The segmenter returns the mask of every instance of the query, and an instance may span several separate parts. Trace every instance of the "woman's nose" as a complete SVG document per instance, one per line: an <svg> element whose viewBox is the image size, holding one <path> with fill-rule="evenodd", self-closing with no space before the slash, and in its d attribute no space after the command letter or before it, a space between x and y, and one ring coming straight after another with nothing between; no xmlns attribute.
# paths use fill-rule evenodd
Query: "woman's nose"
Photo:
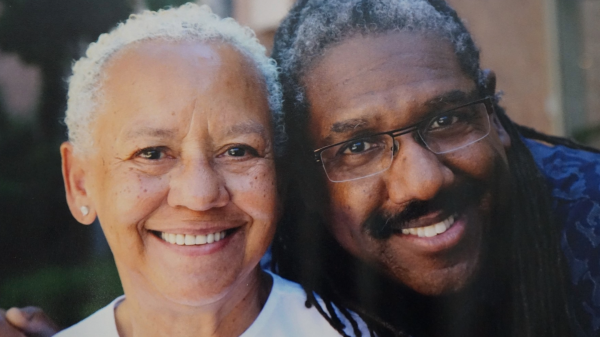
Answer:
<svg viewBox="0 0 600 337"><path fill-rule="evenodd" d="M399 204L417 200L429 200L433 198L446 186L450 186L454 177L452 170L439 160L438 156L430 151L411 137L411 135L405 135L402 140L395 155L391 166L388 171L384 173L389 197L392 201Z"/></svg>
<svg viewBox="0 0 600 337"><path fill-rule="evenodd" d="M168 203L173 207L184 207L196 211L206 211L212 208L217 208L226 206L230 200L230 196L222 176L214 168L210 162L204 159L184 162L178 171L172 173L168 198Z"/></svg>

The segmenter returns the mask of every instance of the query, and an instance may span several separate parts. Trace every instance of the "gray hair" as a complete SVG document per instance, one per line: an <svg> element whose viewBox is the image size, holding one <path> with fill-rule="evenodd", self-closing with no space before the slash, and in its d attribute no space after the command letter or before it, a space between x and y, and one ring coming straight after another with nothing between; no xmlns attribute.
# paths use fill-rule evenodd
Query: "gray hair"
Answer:
<svg viewBox="0 0 600 337"><path fill-rule="evenodd" d="M396 31L406 31L427 34L432 33L450 42L453 46L461 67L465 73L480 85L481 73L479 63L479 53L469 33L453 9L442 0L299 0L282 23L276 35L273 56L281 68L281 79L284 92L284 109L288 123L297 123L306 119L308 113L304 87L302 82L305 75L328 48L356 35L373 35Z"/></svg>
<svg viewBox="0 0 600 337"><path fill-rule="evenodd" d="M147 11L133 15L110 32L100 36L97 42L90 44L85 55L72 66L73 73L69 80L68 99L65 121L68 128L69 139L77 152L91 149L93 145L90 126L95 117L95 111L101 98L100 89L103 69L110 57L128 45L138 42L159 39L171 41L221 41L229 44L248 57L265 79L274 130L276 154L281 154L286 137L281 109L282 101L282 94L275 62L266 56L266 50L258 41L253 31L240 25L231 18L222 19L212 12L208 6L200 6L189 3L180 7L161 10L157 12Z"/></svg>

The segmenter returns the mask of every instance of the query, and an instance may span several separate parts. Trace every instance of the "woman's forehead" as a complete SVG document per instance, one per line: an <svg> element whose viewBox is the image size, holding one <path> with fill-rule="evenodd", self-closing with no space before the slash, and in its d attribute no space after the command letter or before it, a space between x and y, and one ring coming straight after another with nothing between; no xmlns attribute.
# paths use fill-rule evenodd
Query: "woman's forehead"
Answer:
<svg viewBox="0 0 600 337"><path fill-rule="evenodd" d="M99 113L109 118L104 118L111 128L120 128L133 129L144 126L148 128L175 129L189 124L195 119L206 119L214 128L226 130L235 124L243 123L264 124L264 129L269 129L270 117L265 84L254 65L243 55L231 46L221 43L214 43L151 41L122 51L105 70L106 76L103 87Z"/></svg>

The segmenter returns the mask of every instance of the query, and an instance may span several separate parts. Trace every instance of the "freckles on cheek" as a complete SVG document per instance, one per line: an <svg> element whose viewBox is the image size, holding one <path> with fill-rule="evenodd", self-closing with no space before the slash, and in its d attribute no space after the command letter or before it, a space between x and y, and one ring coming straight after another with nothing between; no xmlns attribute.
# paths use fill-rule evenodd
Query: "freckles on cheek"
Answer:
<svg viewBox="0 0 600 337"><path fill-rule="evenodd" d="M227 183L227 188L231 195L232 201L239 207L246 211L254 217L273 217L275 213L277 195L275 171L268 169L257 169L244 174L226 178Z"/></svg>
<svg viewBox="0 0 600 337"><path fill-rule="evenodd" d="M121 215L121 221L130 224L135 223L141 220L152 212L162 201L168 190L165 186L166 179L162 179L162 177L149 177L139 173L127 172L131 174L123 175L115 184L115 188L111 194L112 198L109 202L114 206L114 213Z"/></svg>

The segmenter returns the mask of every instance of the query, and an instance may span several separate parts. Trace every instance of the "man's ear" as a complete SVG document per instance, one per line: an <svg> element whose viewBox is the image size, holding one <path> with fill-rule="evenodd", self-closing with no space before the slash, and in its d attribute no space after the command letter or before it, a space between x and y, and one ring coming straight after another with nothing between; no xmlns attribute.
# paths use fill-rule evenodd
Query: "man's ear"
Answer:
<svg viewBox="0 0 600 337"><path fill-rule="evenodd" d="M499 120L496 114L495 113L490 116L491 120L492 127L495 129L499 139L505 149L508 150L511 146L511 141L510 137Z"/></svg>
<svg viewBox="0 0 600 337"><path fill-rule="evenodd" d="M484 91L484 95L489 96L495 95L496 91L496 75L494 71L489 69L482 69L480 77L480 83L483 87ZM495 130L501 142L505 149L509 149L511 146L511 141L510 137L502 125L496 114L495 113L491 115L491 123Z"/></svg>
<svg viewBox="0 0 600 337"><path fill-rule="evenodd" d="M96 213L85 187L85 177L86 173L83 166L82 160L75 155L73 145L69 142L64 142L60 148L62 163L62 171L64 182L67 202L70 210L75 219L79 222L86 225L93 223L96 217Z"/></svg>
<svg viewBox="0 0 600 337"><path fill-rule="evenodd" d="M488 96L492 96L495 94L496 90L496 75L494 71L489 69L482 69L481 72L479 81L484 90L484 95Z"/></svg>

